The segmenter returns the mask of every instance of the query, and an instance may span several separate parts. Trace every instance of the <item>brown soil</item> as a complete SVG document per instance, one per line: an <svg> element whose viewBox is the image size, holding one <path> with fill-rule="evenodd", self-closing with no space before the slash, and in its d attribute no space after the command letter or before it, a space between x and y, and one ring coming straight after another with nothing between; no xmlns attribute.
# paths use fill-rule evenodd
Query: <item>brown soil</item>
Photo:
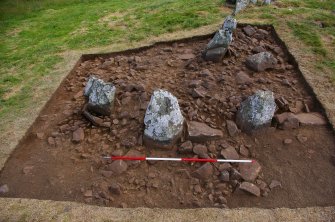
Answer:
<svg viewBox="0 0 335 222"><path fill-rule="evenodd" d="M223 63L204 62L200 57L200 52L211 38L190 39L172 43L164 43L141 50L101 56L80 62L61 85L5 165L0 177L0 184L8 184L10 191L2 196L77 201L93 204L122 207L159 207L164 208L225 207L219 197L227 197L229 207L261 207L265 208L284 207L326 206L335 204L335 187L334 166L331 161L335 142L332 131L326 126L301 127L294 130L280 130L273 127L258 132L252 135L241 133L234 138L229 136L225 126L225 120L234 120L236 111L241 101L259 89L268 89L275 93L276 98L284 97L291 105L298 101L304 101L312 111L322 111L306 85L293 61L289 60L284 48L277 43L273 34L258 39L246 37L239 27L232 45L233 55L226 57ZM179 142L173 150L158 150L142 146L143 120L146 106L154 89L165 88L176 96L186 119L204 122L214 128L221 129L225 135L223 140L202 143L210 149L209 155L214 158L220 157L221 144L226 142L238 149L242 144L249 148L250 158L257 159L262 167L262 172L255 183L266 182L268 186L272 180L280 181L282 185L268 192L268 188L262 191L262 197L255 197L240 191L235 191L236 186L233 182L223 183L218 180L218 164L214 164L216 168L213 177L207 181L199 181L190 175L202 164L197 164L165 162L128 164L128 170L120 175L107 176L110 161L104 161L101 157L118 150L124 154L131 150L137 150L149 156L191 157L195 154L178 154L177 149ZM103 121L111 123L111 129L95 127L80 114L86 100L81 94L88 77L93 73L106 81L112 81L117 86L117 99L112 117L105 117ZM246 68L244 62L247 56L252 54L252 48L261 45L273 53L280 62L273 70L256 73ZM196 79L201 80L206 92L206 98L192 98L189 82ZM244 70L252 79L253 83L249 85L236 85L235 74ZM72 143L72 132L80 127L85 130L85 140L78 144ZM118 183L121 188L121 194L110 193L106 187L113 183ZM196 55L194 59L181 60L179 55L192 54ZM303 143L297 139L298 134L307 137L307 141ZM292 143L284 146L283 139L293 139ZM271 27L262 27L269 31ZM288 81L290 86L284 85Z"/></svg>

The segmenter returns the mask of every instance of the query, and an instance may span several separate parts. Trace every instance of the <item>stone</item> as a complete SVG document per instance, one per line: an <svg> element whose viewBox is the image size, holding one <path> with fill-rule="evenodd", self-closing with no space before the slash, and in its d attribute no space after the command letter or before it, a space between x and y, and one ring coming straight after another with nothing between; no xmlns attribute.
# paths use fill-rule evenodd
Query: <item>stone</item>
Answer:
<svg viewBox="0 0 335 222"><path fill-rule="evenodd" d="M281 182L280 182L276 180L272 180L269 186L269 187L271 190L277 187L280 187L281 189L282 185Z"/></svg>
<svg viewBox="0 0 335 222"><path fill-rule="evenodd" d="M220 172L220 176L219 177L220 181L227 182L229 182L229 172L227 170L223 170L225 171Z"/></svg>
<svg viewBox="0 0 335 222"><path fill-rule="evenodd" d="M236 116L236 123L242 131L249 132L264 126L270 125L272 119L276 108L276 104L274 100L274 94L270 91L257 91L255 94L249 97L241 103Z"/></svg>
<svg viewBox="0 0 335 222"><path fill-rule="evenodd" d="M258 197L260 196L260 190L257 186L252 183L248 182L244 182L240 185L239 189L244 191L250 194L254 195Z"/></svg>
<svg viewBox="0 0 335 222"><path fill-rule="evenodd" d="M294 141L291 139L284 139L283 143L286 145L288 145L292 143Z"/></svg>
<svg viewBox="0 0 335 222"><path fill-rule="evenodd" d="M204 164L192 173L192 176L201 180L205 180L204 181L208 179L212 176L214 171L213 167L210 163L206 163Z"/></svg>
<svg viewBox="0 0 335 222"><path fill-rule="evenodd" d="M41 140L45 139L44 138L44 133L42 132L38 132L40 133L36 133L36 137Z"/></svg>
<svg viewBox="0 0 335 222"><path fill-rule="evenodd" d="M146 145L160 147L166 147L168 148L172 146L180 139L183 129L184 122L184 118L181 112L178 102L177 98L173 96L170 92L161 90L154 91L149 104L146 111L144 119L144 123L145 127L143 140Z"/></svg>
<svg viewBox="0 0 335 222"><path fill-rule="evenodd" d="M87 107L88 111L93 112L100 115L104 115L107 116L111 114L114 105L114 101L116 89L114 85L111 83L105 83L104 81L93 76L90 76L90 77L86 85L84 91L84 95L89 98L88 99Z"/></svg>
<svg viewBox="0 0 335 222"><path fill-rule="evenodd" d="M316 126L323 125L327 125L327 121L320 113L314 112L311 112L307 113L302 113L296 114L296 117L301 125L309 125Z"/></svg>
<svg viewBox="0 0 335 222"><path fill-rule="evenodd" d="M35 166L24 166L22 170L22 171L25 175L30 174L34 167Z"/></svg>
<svg viewBox="0 0 335 222"><path fill-rule="evenodd" d="M249 151L244 145L240 145L239 150L239 152L242 156L247 157L249 156Z"/></svg>
<svg viewBox="0 0 335 222"><path fill-rule="evenodd" d="M248 25L244 27L242 28L244 29L242 29L245 34L250 37L250 36L254 35L256 31L252 26Z"/></svg>
<svg viewBox="0 0 335 222"><path fill-rule="evenodd" d="M208 150L207 147L201 144L196 144L193 148L193 152L199 156L201 158L209 158L208 154Z"/></svg>
<svg viewBox="0 0 335 222"><path fill-rule="evenodd" d="M93 191L91 190L86 190L83 195L85 196L83 197L93 197Z"/></svg>
<svg viewBox="0 0 335 222"><path fill-rule="evenodd" d="M72 142L77 143L79 143L83 141L85 136L83 128L79 128L73 132L72 137Z"/></svg>
<svg viewBox="0 0 335 222"><path fill-rule="evenodd" d="M307 137L302 134L298 134L296 137L299 142L301 143L305 143L308 139Z"/></svg>
<svg viewBox="0 0 335 222"><path fill-rule="evenodd" d="M178 150L179 152L180 153L184 153L182 154L187 153L192 153L193 149L193 146L191 141L187 141L183 143L179 146Z"/></svg>
<svg viewBox="0 0 335 222"><path fill-rule="evenodd" d="M256 54L255 54L248 57L246 61L246 63L247 67L257 72L260 72L265 70L274 68L277 63L277 59L269 52L261 52Z"/></svg>
<svg viewBox="0 0 335 222"><path fill-rule="evenodd" d="M252 52L258 54L256 53L264 52L267 50L263 47L261 46L257 46L253 48L252 51Z"/></svg>
<svg viewBox="0 0 335 222"><path fill-rule="evenodd" d="M214 129L210 127L204 123L193 121L189 121L188 123L187 121L188 139L191 140L193 142L202 142L219 139L223 137L223 134L221 130Z"/></svg>
<svg viewBox="0 0 335 222"><path fill-rule="evenodd" d="M239 134L239 130L237 126L234 121L228 120L226 121L226 125L229 135L232 137L234 137L238 132Z"/></svg>
<svg viewBox="0 0 335 222"><path fill-rule="evenodd" d="M55 139L52 137L48 137L47 141L50 146L55 146L56 144Z"/></svg>
<svg viewBox="0 0 335 222"><path fill-rule="evenodd" d="M235 15L239 12L244 9L249 5L250 1L251 0L236 0L236 4L235 9L233 14Z"/></svg>
<svg viewBox="0 0 335 222"><path fill-rule="evenodd" d="M231 16L227 16L224 21L223 25L222 26L215 34L213 38L208 44L202 55L205 60L216 62L222 61L223 58L227 51L229 46L233 39L233 35L232 34L233 32L236 28L237 24L236 19L235 19Z"/></svg>
<svg viewBox="0 0 335 222"><path fill-rule="evenodd" d="M246 72L241 71L237 73L235 77L236 83L240 85L249 85L253 82L252 78L249 77L248 74L244 73Z"/></svg>
<svg viewBox="0 0 335 222"><path fill-rule="evenodd" d="M120 185L114 182L111 182L109 186L109 191L113 194L120 195L121 193L121 189Z"/></svg>
<svg viewBox="0 0 335 222"><path fill-rule="evenodd" d="M271 0L264 0L263 3L263 4L267 5L271 4Z"/></svg>
<svg viewBox="0 0 335 222"><path fill-rule="evenodd" d="M5 185L0 186L0 194L4 194L9 192L9 188L7 184L3 184Z"/></svg>
<svg viewBox="0 0 335 222"><path fill-rule="evenodd" d="M239 159L239 156L237 152L234 147L227 147L229 148L223 149L221 151L221 155L226 159L231 159L235 160Z"/></svg>
<svg viewBox="0 0 335 222"><path fill-rule="evenodd" d="M201 86L197 86L199 87L193 88L192 93L193 94L191 94L193 98L204 98L206 96L207 92L205 88Z"/></svg>
<svg viewBox="0 0 335 222"><path fill-rule="evenodd" d="M242 177L239 171L234 168L231 168L230 173L230 178L231 180L235 180L238 181L242 179Z"/></svg>
<svg viewBox="0 0 335 222"><path fill-rule="evenodd" d="M196 57L194 54L190 53L186 54L183 54L178 56L179 58L179 59L183 60L187 60L192 59Z"/></svg>
<svg viewBox="0 0 335 222"><path fill-rule="evenodd" d="M126 171L128 168L128 166L126 162L122 160L116 160L114 161L110 164L108 166L108 170L113 171L114 174L119 175Z"/></svg>
<svg viewBox="0 0 335 222"><path fill-rule="evenodd" d="M251 162L253 163L239 163L239 171L243 179L243 180L247 181L252 182L256 179L261 171L261 167L259 163L256 161Z"/></svg>

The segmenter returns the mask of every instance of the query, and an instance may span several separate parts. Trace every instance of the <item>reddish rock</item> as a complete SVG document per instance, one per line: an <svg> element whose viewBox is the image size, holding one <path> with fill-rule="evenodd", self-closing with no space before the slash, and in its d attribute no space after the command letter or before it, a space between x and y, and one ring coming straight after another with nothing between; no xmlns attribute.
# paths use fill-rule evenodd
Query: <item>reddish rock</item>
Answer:
<svg viewBox="0 0 335 222"><path fill-rule="evenodd" d="M280 182L276 180L272 180L269 186L269 187L271 190L277 187L280 187L281 189L282 185L281 182Z"/></svg>
<svg viewBox="0 0 335 222"><path fill-rule="evenodd" d="M225 170L227 170L231 168L231 164L229 163L222 163L221 165L220 163L218 170L221 172Z"/></svg>
<svg viewBox="0 0 335 222"><path fill-rule="evenodd" d="M286 145L290 144L294 141L291 139L284 139L283 143Z"/></svg>
<svg viewBox="0 0 335 222"><path fill-rule="evenodd" d="M213 174L214 170L213 171L213 167L210 163L206 163L200 167L191 174L194 176L194 177L202 180L206 180L210 178Z"/></svg>
<svg viewBox="0 0 335 222"><path fill-rule="evenodd" d="M249 77L248 74L242 71L241 71L237 73L235 77L236 83L238 84L245 85L249 85L253 82L252 78Z"/></svg>
<svg viewBox="0 0 335 222"><path fill-rule="evenodd" d="M38 133L36 133L36 137L41 140L44 139L44 133L42 132Z"/></svg>
<svg viewBox="0 0 335 222"><path fill-rule="evenodd" d="M114 182L112 182L109 186L109 191L113 194L120 195L121 193L121 189L120 185Z"/></svg>
<svg viewBox="0 0 335 222"><path fill-rule="evenodd" d="M265 48L261 46L256 46L258 47L254 47L252 50L253 53L257 53L264 52L267 50Z"/></svg>
<svg viewBox="0 0 335 222"><path fill-rule="evenodd" d="M249 182L244 182L240 185L239 189L251 194L256 196L259 197L260 195L260 189L255 185Z"/></svg>
<svg viewBox="0 0 335 222"><path fill-rule="evenodd" d="M245 181L253 182L257 177L259 174L261 170L261 166L260 165L257 161L253 161L252 163L240 163L239 166L239 170L242 177Z"/></svg>
<svg viewBox="0 0 335 222"><path fill-rule="evenodd" d="M108 167L108 170L112 171L117 175L118 175L126 171L128 167L128 166L126 162L122 160L117 160L113 161Z"/></svg>
<svg viewBox="0 0 335 222"><path fill-rule="evenodd" d="M256 31L252 26L248 25L244 27L242 28L244 29L242 29L245 34L250 37L250 36L254 35Z"/></svg>
<svg viewBox="0 0 335 222"><path fill-rule="evenodd" d="M325 125L327 124L327 120L319 113L315 112L311 112L309 113L301 113L296 115L296 117L302 126L303 125Z"/></svg>
<svg viewBox="0 0 335 222"><path fill-rule="evenodd" d="M297 140L301 143L305 143L308 139L307 137L302 134L298 134L297 136Z"/></svg>
<svg viewBox="0 0 335 222"><path fill-rule="evenodd" d="M201 86L197 86L199 87L193 89L192 92L192 94L191 94L193 98L202 98L206 96L207 92L205 88Z"/></svg>
<svg viewBox="0 0 335 222"><path fill-rule="evenodd" d="M204 123L193 121L191 121L187 123L188 129L188 137L191 141L198 142L204 142L206 141L219 139L224 136L221 130L214 129L210 127Z"/></svg>
<svg viewBox="0 0 335 222"><path fill-rule="evenodd" d="M84 130L81 128L79 128L73 132L72 137L72 142L77 143L79 143L84 140L85 135L84 134Z"/></svg>
<svg viewBox="0 0 335 222"><path fill-rule="evenodd" d="M53 137L49 137L47 141L50 146L55 146L56 144L55 139Z"/></svg>
<svg viewBox="0 0 335 222"><path fill-rule="evenodd" d="M284 112L284 113L276 115L275 116L276 121L279 123L281 129L294 129L299 128L299 121L295 114L288 112Z"/></svg>
<svg viewBox="0 0 335 222"><path fill-rule="evenodd" d="M187 60L192 59L196 57L195 55L191 53L186 53L188 54L184 54L177 56L182 60Z"/></svg>
<svg viewBox="0 0 335 222"><path fill-rule="evenodd" d="M234 121L228 120L226 121L226 125L229 135L233 137L239 132L239 130L237 126Z"/></svg>
<svg viewBox="0 0 335 222"><path fill-rule="evenodd" d="M84 193L84 197L92 197L93 195L93 191L91 190L86 190Z"/></svg>
<svg viewBox="0 0 335 222"><path fill-rule="evenodd" d="M193 149L193 146L191 141L187 141L183 143L179 146L178 150L179 152L180 153L192 153Z"/></svg>
<svg viewBox="0 0 335 222"><path fill-rule="evenodd" d="M34 167L35 166L25 166L25 168L24 166L22 170L25 175L30 174Z"/></svg>
<svg viewBox="0 0 335 222"><path fill-rule="evenodd" d="M239 153L244 156L247 157L249 156L249 151L244 145L240 145L239 149Z"/></svg>
<svg viewBox="0 0 335 222"><path fill-rule="evenodd" d="M222 149L221 151L221 155L226 159L239 159L239 156L234 147L229 147L225 149Z"/></svg>
<svg viewBox="0 0 335 222"><path fill-rule="evenodd" d="M201 85L202 81L200 80L191 80L188 85L190 88L196 88Z"/></svg>
<svg viewBox="0 0 335 222"><path fill-rule="evenodd" d="M201 158L209 158L208 154L208 150L207 147L201 144L196 144L193 148L193 152L199 156Z"/></svg>

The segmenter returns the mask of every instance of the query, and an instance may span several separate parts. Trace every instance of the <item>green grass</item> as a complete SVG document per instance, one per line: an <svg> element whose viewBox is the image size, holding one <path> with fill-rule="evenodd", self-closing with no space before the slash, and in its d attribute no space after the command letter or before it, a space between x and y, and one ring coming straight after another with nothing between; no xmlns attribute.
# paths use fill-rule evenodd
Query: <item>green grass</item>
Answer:
<svg viewBox="0 0 335 222"><path fill-rule="evenodd" d="M54 70L56 65L63 61L61 53L71 50L84 49L122 43L130 43L166 33L181 30L188 30L220 21L226 16L222 12L223 0L83 0L1 0L0 6L0 119L5 118L10 114L14 116L29 106L33 105L35 93L40 91L42 81L49 79L54 79ZM329 69L333 71L335 80L334 53L328 47L335 47L335 0L278 0L275 6L252 7L238 14L238 18L247 18L277 25L284 25L288 26L297 40L303 42L306 47L306 53L312 53L318 56L321 61L314 65L319 69ZM324 44L322 36L333 38L332 42ZM320 22L324 27L319 27Z"/></svg>
<svg viewBox="0 0 335 222"><path fill-rule="evenodd" d="M48 78L54 68L62 59L59 54L67 50L83 49L112 44L139 41L149 37L175 31L195 28L221 20L223 16L219 9L220 1L192 0L177 1L167 0L142 1L136 0L116 0L104 1L82 0L46 0L42 1L32 0L5 0L0 2L0 59L1 63L0 72L0 118L10 112L17 111L26 106L34 95L34 89L39 86L42 77Z"/></svg>

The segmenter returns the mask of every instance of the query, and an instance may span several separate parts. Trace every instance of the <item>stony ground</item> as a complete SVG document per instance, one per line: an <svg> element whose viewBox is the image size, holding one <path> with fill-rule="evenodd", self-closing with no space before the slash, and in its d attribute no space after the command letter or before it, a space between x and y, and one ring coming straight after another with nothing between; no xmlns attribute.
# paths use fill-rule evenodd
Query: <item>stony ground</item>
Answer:
<svg viewBox="0 0 335 222"><path fill-rule="evenodd" d="M217 64L203 61L200 57L200 53L209 39L161 45L141 52L85 61L68 77L44 111L3 172L0 181L8 184L10 189L9 196L62 200L84 201L88 203L122 207L135 207L139 206L176 208L213 206L220 207L259 206L263 207L328 205L332 204L333 180L327 180L334 168L329 161L322 161L330 157L334 143L329 130L325 127L301 127L294 125L295 121L277 121L279 124L260 134L251 136L239 132L234 125L235 115L241 101L260 89L274 91L279 109L277 113L288 111L297 113L318 112L320 108L306 88L296 68L270 34L272 29L247 27L243 30L237 30L230 54L222 63ZM187 136L171 151L148 149L142 146L143 121L144 113L152 91L158 88L165 88L174 94L178 99L184 115L188 121L200 122L210 127L207 133L220 131L223 135L222 139L209 142L195 142L187 141ZM114 114L110 117L99 119L100 127L93 126L81 113L85 101L82 91L88 78L92 73L107 81L113 82L117 88L117 97ZM103 161L100 157L111 154L116 155L138 155L198 157L255 158L259 162L251 165L205 164L138 163L118 161L113 162ZM263 50L271 52L279 62L270 71L255 72L247 68L244 63L247 57ZM322 189L314 186L314 181L306 181L304 175L316 177L323 185ZM253 197L243 192L238 192L242 189L262 198ZM12 174L24 174L21 178L13 180ZM47 192L51 186L56 193ZM306 187L314 190L312 196ZM324 194L324 189L328 190L332 193ZM309 167L318 162L311 171ZM281 158L275 158L272 153ZM29 187L29 193L24 189ZM18 161L22 167L18 168Z"/></svg>

